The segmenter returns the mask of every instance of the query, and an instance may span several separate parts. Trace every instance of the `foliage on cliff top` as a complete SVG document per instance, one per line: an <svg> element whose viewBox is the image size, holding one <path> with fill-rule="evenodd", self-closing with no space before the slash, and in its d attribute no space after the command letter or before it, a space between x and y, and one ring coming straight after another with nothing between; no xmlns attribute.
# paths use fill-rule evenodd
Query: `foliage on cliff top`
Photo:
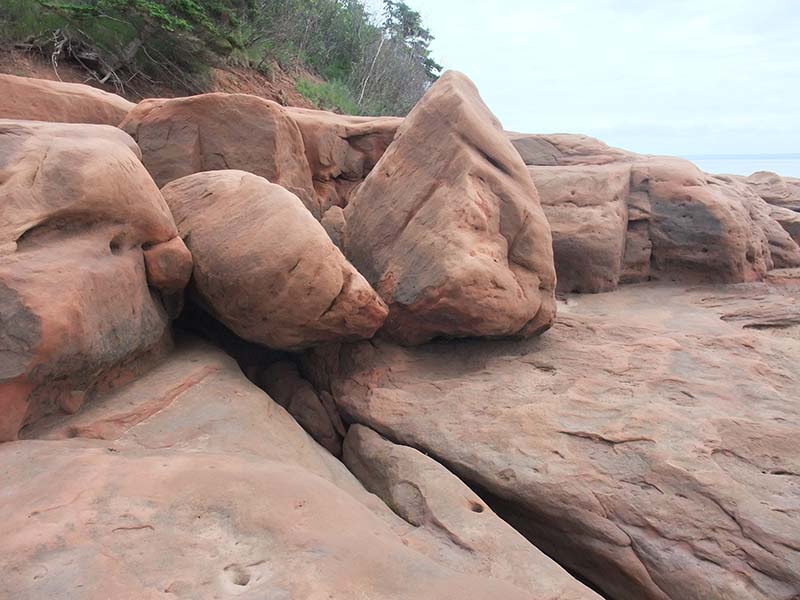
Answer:
<svg viewBox="0 0 800 600"><path fill-rule="evenodd" d="M433 37L423 24L419 14L402 1L384 0L379 14L370 13L362 0L4 0L0 6L0 34L6 39L41 52L54 62L66 60L79 62L96 80L114 84L122 92L143 80L163 82L194 93L206 90L209 67L230 64L252 67L267 75L275 61L287 70L300 66L310 69L326 81L321 84L298 83L298 90L329 108L367 114L405 114L438 75L441 68L432 58L429 47Z"/></svg>

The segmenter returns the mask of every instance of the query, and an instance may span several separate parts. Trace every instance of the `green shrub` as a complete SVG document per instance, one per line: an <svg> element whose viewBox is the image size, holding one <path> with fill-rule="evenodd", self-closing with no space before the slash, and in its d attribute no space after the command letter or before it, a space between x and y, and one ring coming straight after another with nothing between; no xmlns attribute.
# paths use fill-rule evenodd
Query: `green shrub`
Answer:
<svg viewBox="0 0 800 600"><path fill-rule="evenodd" d="M341 113L355 115L361 114L360 108L356 102L349 87L344 81L337 79L329 81L316 82L305 78L297 80L296 90L318 108Z"/></svg>
<svg viewBox="0 0 800 600"><path fill-rule="evenodd" d="M383 0L383 15L371 15L361 0L0 0L0 33L5 39L17 42L26 39L48 56L79 62L99 81L112 81L122 89L142 78L198 92L205 91L209 67L226 63L249 66L267 74L274 61L289 71L301 65L328 82L298 81L298 90L319 106L350 113L405 114L437 76L441 67L430 57L429 46L432 36L422 23L419 14L402 1Z"/></svg>

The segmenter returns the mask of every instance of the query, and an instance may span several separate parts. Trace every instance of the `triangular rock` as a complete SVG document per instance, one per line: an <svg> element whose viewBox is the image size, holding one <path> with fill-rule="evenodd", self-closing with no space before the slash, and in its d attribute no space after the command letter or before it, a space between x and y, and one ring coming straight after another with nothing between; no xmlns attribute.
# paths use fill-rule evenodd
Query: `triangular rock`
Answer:
<svg viewBox="0 0 800 600"><path fill-rule="evenodd" d="M429 91L406 118L395 139L347 207L346 255L391 307L385 330L393 337L408 345L439 337L530 335L548 329L555 315L554 289L555 285L551 235L533 183L518 153L507 139L499 123L483 103L474 85L462 74L448 71Z"/></svg>

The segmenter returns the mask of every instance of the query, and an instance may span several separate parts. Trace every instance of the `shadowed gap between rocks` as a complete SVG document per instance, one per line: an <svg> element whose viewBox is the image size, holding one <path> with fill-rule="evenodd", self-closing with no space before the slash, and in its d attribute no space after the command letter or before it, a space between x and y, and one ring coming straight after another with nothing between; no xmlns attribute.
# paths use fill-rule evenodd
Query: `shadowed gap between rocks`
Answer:
<svg viewBox="0 0 800 600"><path fill-rule="evenodd" d="M488 491L482 486L464 476L448 462L427 449L396 441L382 431L378 431L379 435L395 444L402 446L408 446L417 450L443 466L457 477L472 490L504 521L542 552L578 581L602 597L608 600L615 600L593 582L561 562L548 548L534 532L534 525L529 514L525 510L520 508L512 501L502 498ZM371 427L367 424L362 424L350 419L346 415L342 415L342 419L349 426L358 424Z"/></svg>
<svg viewBox="0 0 800 600"><path fill-rule="evenodd" d="M301 354L274 350L242 339L206 311L188 301L173 325L176 329L199 336L223 350L235 360L246 377L256 385L269 393L262 374L275 364L289 362L295 365L303 382L308 383L303 372ZM460 475L447 462L423 448L417 448L397 441L379 431L379 435L399 446L408 446L422 453L443 466L472 490L503 520L579 582L604 598L614 600L592 582L560 562L546 547L541 547L536 535L531 531L530 518L512 502L498 497L474 482ZM338 451L332 451L330 445L319 439L319 432L298 416L278 398L272 398L286 408L291 416L318 442L342 462L341 443L350 427L359 423L333 406L338 421L341 425ZM318 395L326 393L313 389ZM388 507L405 520L395 509ZM362 424L371 429L368 424Z"/></svg>

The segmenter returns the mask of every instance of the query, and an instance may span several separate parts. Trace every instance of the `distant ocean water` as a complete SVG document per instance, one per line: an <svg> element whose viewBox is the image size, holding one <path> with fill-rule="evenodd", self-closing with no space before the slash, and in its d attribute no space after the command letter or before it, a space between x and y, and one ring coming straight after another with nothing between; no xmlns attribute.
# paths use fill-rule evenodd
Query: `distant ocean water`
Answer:
<svg viewBox="0 0 800 600"><path fill-rule="evenodd" d="M691 155L683 157L693 162L706 173L718 174L749 175L757 171L771 171L783 176L800 178L800 153L796 154L763 154L741 155Z"/></svg>

